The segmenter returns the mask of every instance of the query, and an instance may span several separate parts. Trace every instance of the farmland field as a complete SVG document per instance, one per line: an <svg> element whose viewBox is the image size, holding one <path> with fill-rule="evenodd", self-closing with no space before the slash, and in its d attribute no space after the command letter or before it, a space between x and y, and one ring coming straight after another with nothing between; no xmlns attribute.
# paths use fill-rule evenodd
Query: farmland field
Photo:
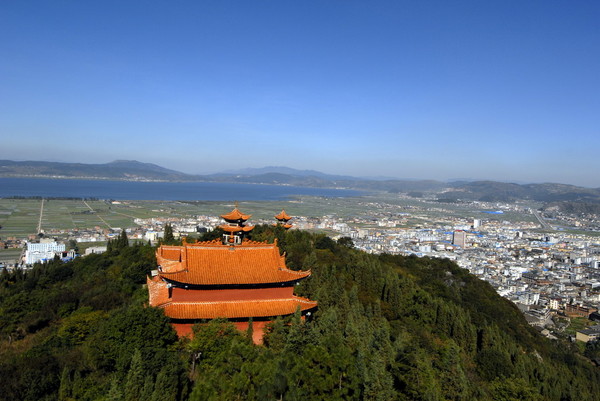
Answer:
<svg viewBox="0 0 600 401"><path fill-rule="evenodd" d="M183 218L198 215L216 216L230 211L234 206L234 202L194 201L118 201L67 199L16 199L0 198L0 238L16 237L22 238L42 232L54 235L71 231L112 229L113 230L136 227L135 218ZM288 201L248 201L239 203L239 207L245 212L252 214L254 222L260 219L272 220L274 215L284 208L291 216L320 217L330 215L343 219L360 218L375 218L382 215L406 215L408 227L433 222L451 217L458 218L482 218L506 221L535 221L534 217L528 213L509 211L497 216L491 216L471 205L442 204L420 200L401 198L388 194L377 194L356 198L332 198L301 196Z"/></svg>

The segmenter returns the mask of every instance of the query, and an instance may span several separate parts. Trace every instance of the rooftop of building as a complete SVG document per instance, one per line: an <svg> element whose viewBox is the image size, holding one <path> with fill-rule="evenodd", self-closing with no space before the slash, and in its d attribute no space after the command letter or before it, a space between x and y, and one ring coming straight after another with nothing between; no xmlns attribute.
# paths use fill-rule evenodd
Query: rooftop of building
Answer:
<svg viewBox="0 0 600 401"><path fill-rule="evenodd" d="M296 271L288 269L285 264L285 256L280 254L277 243L270 243L245 240L239 245L234 245L223 244L219 239L214 241L200 242L191 244L185 243L181 246L171 246L163 245L156 251L156 256L159 267L159 275L169 281L185 284L200 286L264 284L293 282L308 277L311 271Z"/></svg>

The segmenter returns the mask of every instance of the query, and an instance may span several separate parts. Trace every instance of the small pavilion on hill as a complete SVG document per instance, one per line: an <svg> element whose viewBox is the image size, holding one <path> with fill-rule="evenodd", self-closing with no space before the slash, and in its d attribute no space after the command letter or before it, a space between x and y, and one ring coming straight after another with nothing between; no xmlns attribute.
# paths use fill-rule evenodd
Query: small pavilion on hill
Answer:
<svg viewBox="0 0 600 401"><path fill-rule="evenodd" d="M279 222L275 225L279 225L285 228L286 230L291 228L292 226L293 225L288 222L293 218L284 211L286 210L282 210L279 214L274 216L277 220Z"/></svg>
<svg viewBox="0 0 600 401"><path fill-rule="evenodd" d="M239 330L247 330L251 318L254 343L261 343L265 325L276 317L294 314L299 309L304 317L317 309L317 302L293 295L293 287L300 281L310 276L311 271L296 271L288 269L276 243L257 242L243 238L254 228L244 224L252 216L241 213L236 207L232 212L221 216L227 223L220 226L224 232L222 240L188 243L184 241L182 246L161 245L156 252L158 268L154 275L147 279L150 306L161 308L170 319L179 336L191 335L193 324L216 318L226 318L234 323Z"/></svg>

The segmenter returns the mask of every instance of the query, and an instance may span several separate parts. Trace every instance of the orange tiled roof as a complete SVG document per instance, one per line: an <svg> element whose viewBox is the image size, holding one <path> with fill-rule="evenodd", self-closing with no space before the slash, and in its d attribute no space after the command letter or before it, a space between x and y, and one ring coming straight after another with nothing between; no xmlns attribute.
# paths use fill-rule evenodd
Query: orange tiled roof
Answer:
<svg viewBox="0 0 600 401"><path fill-rule="evenodd" d="M232 211L226 214L219 216L226 220L247 220L253 215L248 215L241 213L237 207L235 207Z"/></svg>
<svg viewBox="0 0 600 401"><path fill-rule="evenodd" d="M211 319L220 317L229 318L264 317L289 315L295 312L299 305L302 312L311 309L317 306L317 302L300 297L291 297L293 298L282 299L239 301L203 302L169 303L164 306L165 315L174 319Z"/></svg>
<svg viewBox="0 0 600 401"><path fill-rule="evenodd" d="M293 281L307 277L312 273L309 271L297 271L289 270L285 264L285 257L279 254L279 250L276 244L272 244L250 241L245 241L240 245L234 246L224 245L216 241L212 241L185 245L180 247L162 246L158 249L156 255L157 261L160 266L159 275L169 280L196 285L220 285L276 283ZM179 255L175 251L174 247L179 249Z"/></svg>
<svg viewBox="0 0 600 401"><path fill-rule="evenodd" d="M237 226L226 224L222 224L224 225L219 226L223 231L232 233L239 232L247 232L251 231L254 227L255 226Z"/></svg>
<svg viewBox="0 0 600 401"><path fill-rule="evenodd" d="M186 246L176 246L162 245L157 249L156 256L159 267L159 273L164 272L172 273L178 271L183 271L186 267L182 264L185 259L185 248L190 245L186 243Z"/></svg>
<svg viewBox="0 0 600 401"><path fill-rule="evenodd" d="M179 258L180 252L179 247L174 247L170 248L168 247L164 247L163 252L163 256L168 259L174 260Z"/></svg>
<svg viewBox="0 0 600 401"><path fill-rule="evenodd" d="M169 297L169 291L167 285L159 276L152 277L154 278L147 277L147 284L149 292L149 304L152 306L160 306L172 300Z"/></svg>
<svg viewBox="0 0 600 401"><path fill-rule="evenodd" d="M282 220L286 221L292 219L292 217L288 215L285 211L286 210L282 210L279 214L274 216L277 220Z"/></svg>

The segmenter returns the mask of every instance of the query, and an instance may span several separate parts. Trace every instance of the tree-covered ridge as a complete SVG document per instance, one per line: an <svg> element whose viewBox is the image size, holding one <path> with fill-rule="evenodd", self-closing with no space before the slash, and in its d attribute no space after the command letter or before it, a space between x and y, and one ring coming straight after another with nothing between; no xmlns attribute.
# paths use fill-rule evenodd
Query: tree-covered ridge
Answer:
<svg viewBox="0 0 600 401"><path fill-rule="evenodd" d="M296 293L319 301L319 309L312 320L303 322L298 315L273 322L262 346L255 346L250 340L252 333L240 333L227 322L217 320L198 327L194 340L179 340L159 309L146 307L147 291L143 286L146 274L155 267L154 248L147 245L128 245L124 238L112 243L109 253L93 255L64 264L58 261L36 266L31 272L3 273L0 279L0 374L2 378L1 399L46 400L275 400L370 399L393 400L595 400L600 393L598 369L566 343L551 343L530 328L514 305L498 296L491 287L448 260L384 255L370 255L353 249L349 238L336 242L325 236L268 226L257 226L252 232L252 240L278 240L291 269L312 269L313 275L296 288Z"/></svg>
<svg viewBox="0 0 600 401"><path fill-rule="evenodd" d="M129 246L121 240L113 242L111 251L100 255L92 255L66 263L56 260L46 264L38 264L29 272L16 271L13 275L3 271L0 292L0 313L2 324L0 331L2 335L0 373L3 377L1 398L9 400L106 399L105 395L118 393L125 396L127 384L132 382L128 375L134 361L133 356L140 352L144 379L154 384L164 367L172 370L170 374L184 375L184 366L177 355L168 349L177 343L177 337L161 311L143 307L148 295L142 285L148 272L155 267L154 250L151 246ZM172 388L176 394L182 386L177 382ZM162 390L156 390L156 397L162 396Z"/></svg>

